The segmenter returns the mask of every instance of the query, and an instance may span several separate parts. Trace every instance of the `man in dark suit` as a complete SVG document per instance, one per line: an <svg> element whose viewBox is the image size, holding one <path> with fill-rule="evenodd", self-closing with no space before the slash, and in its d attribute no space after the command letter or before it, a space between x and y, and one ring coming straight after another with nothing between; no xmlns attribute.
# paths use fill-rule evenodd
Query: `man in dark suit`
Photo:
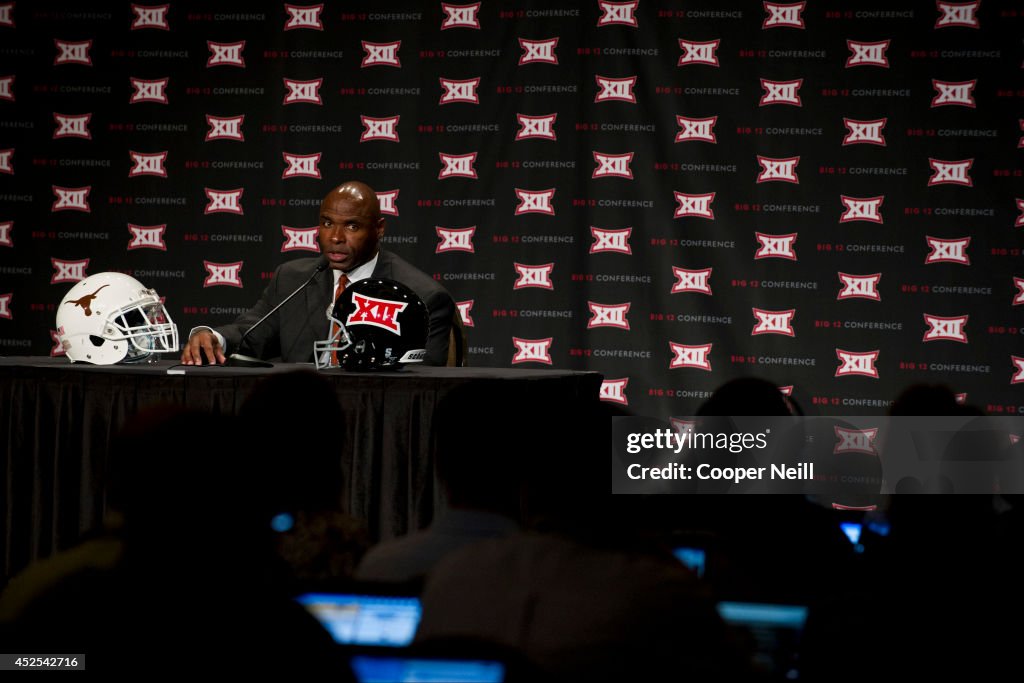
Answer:
<svg viewBox="0 0 1024 683"><path fill-rule="evenodd" d="M314 274L321 259L312 258L292 260L280 266L259 301L231 324L212 329L208 327L194 327L182 351L181 362L186 365L202 364L204 355L212 365L226 362L226 353L238 351L262 358L280 358L286 362L312 362L313 341L327 338L329 331L327 312L339 290L338 283L343 277L348 285L368 277L391 279L409 286L425 303L430 314L426 364L444 365L448 357L448 339L456 306L450 294L430 277L396 255L378 247L385 230L385 221L381 214L378 198L372 189L361 182L349 181L331 190L321 203L318 241L330 268L319 274L309 286L248 336L243 349L238 348L243 333Z"/></svg>

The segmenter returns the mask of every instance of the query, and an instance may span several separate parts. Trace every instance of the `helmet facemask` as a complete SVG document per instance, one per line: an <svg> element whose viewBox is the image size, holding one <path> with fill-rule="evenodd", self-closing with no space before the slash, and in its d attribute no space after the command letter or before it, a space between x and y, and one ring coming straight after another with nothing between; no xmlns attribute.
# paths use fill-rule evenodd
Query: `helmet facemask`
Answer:
<svg viewBox="0 0 1024 683"><path fill-rule="evenodd" d="M129 363L146 361L155 353L171 353L177 351L178 347L177 329L166 310L153 290L144 290L144 297L153 301L129 305L108 317L105 329L105 339L114 342L125 341L129 343L128 353L122 362Z"/></svg>

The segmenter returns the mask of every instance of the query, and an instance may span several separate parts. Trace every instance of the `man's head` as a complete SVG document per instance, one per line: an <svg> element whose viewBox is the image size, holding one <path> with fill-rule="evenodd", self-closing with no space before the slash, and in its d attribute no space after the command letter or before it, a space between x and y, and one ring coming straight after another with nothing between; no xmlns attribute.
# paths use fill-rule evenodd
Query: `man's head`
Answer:
<svg viewBox="0 0 1024 683"><path fill-rule="evenodd" d="M348 181L332 189L325 197L320 207L319 233L318 238L322 253L327 256L331 267L346 272L350 271L372 259L377 254L379 240L385 232L385 222L381 215L378 198L373 190L365 184L357 181Z"/></svg>

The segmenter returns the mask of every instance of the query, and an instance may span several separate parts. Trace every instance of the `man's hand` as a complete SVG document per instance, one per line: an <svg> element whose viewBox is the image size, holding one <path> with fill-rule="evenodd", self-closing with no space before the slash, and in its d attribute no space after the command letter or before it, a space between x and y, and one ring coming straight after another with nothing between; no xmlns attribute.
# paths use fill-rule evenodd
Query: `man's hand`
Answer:
<svg viewBox="0 0 1024 683"><path fill-rule="evenodd" d="M211 330L205 329L193 332L182 351L181 363L185 365L202 365L204 360L203 353L210 364L224 364L226 360L223 350L217 338Z"/></svg>

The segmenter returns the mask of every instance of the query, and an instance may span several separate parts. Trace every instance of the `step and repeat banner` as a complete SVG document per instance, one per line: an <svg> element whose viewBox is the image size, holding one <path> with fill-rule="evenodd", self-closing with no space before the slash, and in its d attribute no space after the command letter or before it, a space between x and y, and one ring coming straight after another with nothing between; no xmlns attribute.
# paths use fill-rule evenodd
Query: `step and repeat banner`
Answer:
<svg viewBox="0 0 1024 683"><path fill-rule="evenodd" d="M159 291L180 328L227 322L254 302L280 262L317 253L318 204L328 189L347 179L362 179L378 191L387 220L386 246L430 273L453 294L467 326L471 365L594 369L606 375L601 397L636 413L661 417L690 414L718 386L735 376L762 376L784 388L809 412L877 414L908 384L947 383L965 401L997 414L1024 413L1024 2L609 2L276 2L0 2L0 354L58 354L53 333L56 306L72 283L89 274L118 269Z"/></svg>

